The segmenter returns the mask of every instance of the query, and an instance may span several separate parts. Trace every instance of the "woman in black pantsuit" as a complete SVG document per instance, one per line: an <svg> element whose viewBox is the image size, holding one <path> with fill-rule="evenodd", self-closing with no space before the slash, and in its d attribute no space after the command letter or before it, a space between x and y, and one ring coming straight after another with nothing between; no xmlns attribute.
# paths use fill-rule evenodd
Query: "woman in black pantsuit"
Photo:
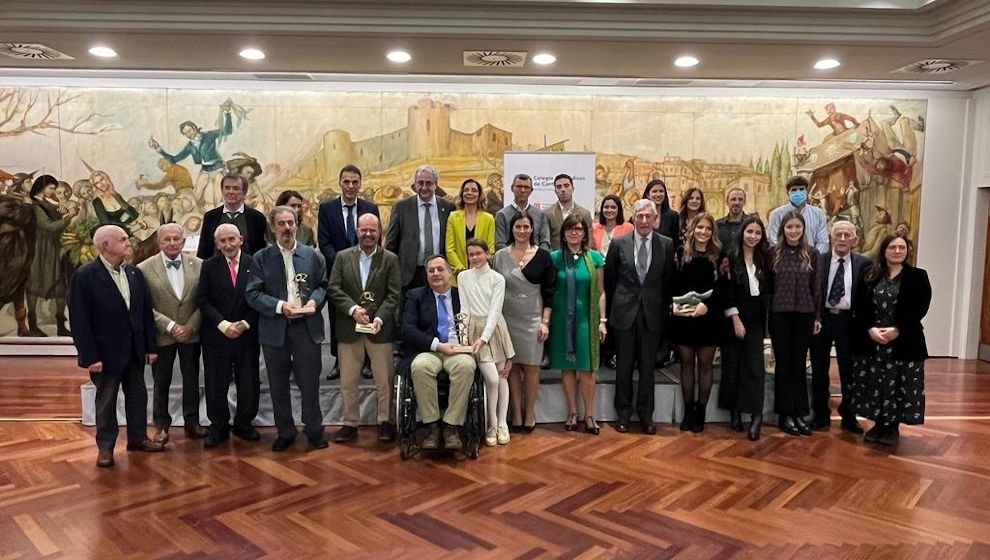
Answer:
<svg viewBox="0 0 990 560"><path fill-rule="evenodd" d="M743 431L741 413L748 413L751 421L746 436L753 441L759 440L763 419L765 374L763 346L770 290L771 264L768 242L763 222L754 214L743 221L737 249L728 274L723 279L725 286L722 291L730 322L730 333L722 347L722 373L719 389L719 406L731 411L731 428L737 431Z"/></svg>

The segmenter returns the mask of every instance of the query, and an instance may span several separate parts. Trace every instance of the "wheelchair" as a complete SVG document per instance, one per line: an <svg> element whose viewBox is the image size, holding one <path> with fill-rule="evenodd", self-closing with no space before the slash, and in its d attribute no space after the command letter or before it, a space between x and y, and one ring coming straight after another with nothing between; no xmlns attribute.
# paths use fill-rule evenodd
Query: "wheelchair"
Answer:
<svg viewBox="0 0 990 560"><path fill-rule="evenodd" d="M421 443L424 435L420 433L423 425L417 418L417 406L411 374L411 364L414 356L404 356L396 369L395 382L395 418L401 459L406 460L422 451ZM464 423L460 431L462 446L461 450L442 450L446 451L463 452L472 459L478 458L486 430L486 419L484 385L480 370L476 369L469 393ZM438 402L441 413L446 410L449 396L450 381L447 372L443 371L437 377Z"/></svg>

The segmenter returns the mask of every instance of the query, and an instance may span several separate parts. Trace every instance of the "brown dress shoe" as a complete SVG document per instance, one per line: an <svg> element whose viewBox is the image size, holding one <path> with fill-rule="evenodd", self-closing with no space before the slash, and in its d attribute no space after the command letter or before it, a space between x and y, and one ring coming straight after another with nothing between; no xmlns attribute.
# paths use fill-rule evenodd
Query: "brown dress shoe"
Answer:
<svg viewBox="0 0 990 560"><path fill-rule="evenodd" d="M193 439L199 439L203 438L207 435L208 431L205 427L201 426L197 423L193 424L187 424L184 428L186 436Z"/></svg>
<svg viewBox="0 0 990 560"><path fill-rule="evenodd" d="M96 463L97 467L104 468L113 467L114 465L113 450L100 450L98 456Z"/></svg>
<svg viewBox="0 0 990 560"><path fill-rule="evenodd" d="M148 439L143 440L143 441L135 443L127 443L127 451L157 452L161 452L165 450L164 444L155 442Z"/></svg>

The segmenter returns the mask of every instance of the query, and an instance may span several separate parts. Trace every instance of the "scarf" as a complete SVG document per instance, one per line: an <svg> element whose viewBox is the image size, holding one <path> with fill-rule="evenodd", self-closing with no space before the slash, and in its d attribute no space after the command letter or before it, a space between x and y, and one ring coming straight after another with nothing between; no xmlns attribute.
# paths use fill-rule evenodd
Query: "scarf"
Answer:
<svg viewBox="0 0 990 560"><path fill-rule="evenodd" d="M589 307L588 323L590 350L590 369L595 372L598 368L599 354L599 346L598 327L600 320L599 298L596 268L592 259L590 250L585 250L579 258L589 272L589 291L588 295ZM573 254L564 248L562 255L564 263L566 288L567 292L566 339L566 360L575 361L576 334L576 306L577 296Z"/></svg>

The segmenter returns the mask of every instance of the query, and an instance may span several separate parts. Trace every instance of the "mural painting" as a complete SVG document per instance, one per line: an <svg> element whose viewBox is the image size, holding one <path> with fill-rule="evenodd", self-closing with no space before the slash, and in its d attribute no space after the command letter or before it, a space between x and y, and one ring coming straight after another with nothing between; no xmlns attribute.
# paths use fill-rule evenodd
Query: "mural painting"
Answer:
<svg viewBox="0 0 990 560"><path fill-rule="evenodd" d="M266 213L282 190L295 189L306 197L302 222L315 227L318 202L338 195L337 173L344 164L355 163L364 173L362 196L379 204L386 223L392 203L410 194L411 173L423 162L439 168L441 191L453 198L463 180L474 177L484 186L484 199L491 212L503 206L502 154L507 150L595 151L596 155L596 201L613 192L630 206L654 177L665 180L675 210L687 188L701 188L710 214L725 215L725 193L738 186L747 192L746 210L764 216L787 199L783 186L790 175L802 172L811 180L810 200L834 219L841 216L857 224L860 251L871 255L884 234L901 228L917 241L926 107L925 100L680 97L376 93L358 92L241 92L161 89L0 88L0 338L68 336L65 300L69 277L79 265L95 258L90 234L99 224L120 223L131 233L137 262L157 252L155 233L161 223L176 222L196 236L204 212L219 203L219 180L226 171L243 175L249 182L248 203Z"/></svg>

